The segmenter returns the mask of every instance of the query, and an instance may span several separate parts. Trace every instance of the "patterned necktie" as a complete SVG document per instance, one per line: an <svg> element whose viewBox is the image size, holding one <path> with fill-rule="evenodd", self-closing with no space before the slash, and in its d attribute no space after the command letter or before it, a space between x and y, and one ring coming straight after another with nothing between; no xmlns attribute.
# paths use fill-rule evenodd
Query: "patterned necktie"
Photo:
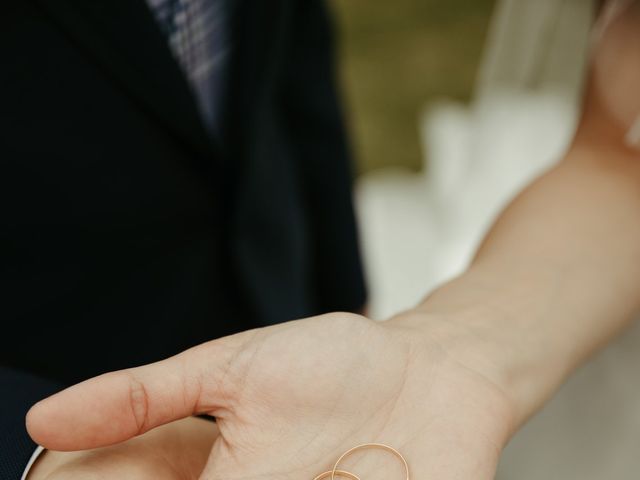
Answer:
<svg viewBox="0 0 640 480"><path fill-rule="evenodd" d="M201 113L208 127L214 132L219 132L219 121L227 61L229 55L228 8L228 0L147 0L147 1L168 41L172 51L188 80L196 96Z"/></svg>

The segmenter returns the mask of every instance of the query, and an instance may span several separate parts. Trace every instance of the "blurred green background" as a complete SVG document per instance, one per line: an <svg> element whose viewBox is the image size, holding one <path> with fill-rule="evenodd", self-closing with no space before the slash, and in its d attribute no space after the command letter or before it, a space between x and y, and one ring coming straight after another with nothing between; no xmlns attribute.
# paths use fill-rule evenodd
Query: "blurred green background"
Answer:
<svg viewBox="0 0 640 480"><path fill-rule="evenodd" d="M359 174L388 166L400 166L419 170L423 161L418 132L418 120L421 111L429 101L442 96L467 101L470 97L493 6L495 0L331 0L337 28L343 93L347 108Z"/></svg>

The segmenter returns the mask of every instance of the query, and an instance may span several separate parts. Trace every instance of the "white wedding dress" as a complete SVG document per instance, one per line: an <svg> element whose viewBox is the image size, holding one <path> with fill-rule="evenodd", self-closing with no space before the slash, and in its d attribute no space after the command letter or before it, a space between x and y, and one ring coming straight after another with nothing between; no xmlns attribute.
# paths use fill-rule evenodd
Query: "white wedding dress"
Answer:
<svg viewBox="0 0 640 480"><path fill-rule="evenodd" d="M359 180L357 200L374 317L383 318L415 304L430 289L462 270L494 217L516 192L562 156L575 131L591 47L608 22L628 1L613 0L594 30L595 1L587 0L498 0L472 105L461 105L446 100L427 107L421 124L427 165L420 176L399 170L376 173ZM505 452L497 480L627 480L640 478L640 323L629 330L571 378L551 403L516 436ZM630 123L629 142L640 138L640 122Z"/></svg>

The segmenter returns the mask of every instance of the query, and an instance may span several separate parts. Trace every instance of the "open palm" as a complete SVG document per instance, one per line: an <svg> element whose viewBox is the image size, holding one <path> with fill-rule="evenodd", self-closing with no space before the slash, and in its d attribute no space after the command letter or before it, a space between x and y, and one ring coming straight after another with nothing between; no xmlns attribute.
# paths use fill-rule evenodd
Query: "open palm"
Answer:
<svg viewBox="0 0 640 480"><path fill-rule="evenodd" d="M395 322L376 323L351 314L333 314L251 331L206 343L162 362L135 369L107 374L77 385L34 406L27 420L33 439L52 449L71 450L114 444L136 436L155 427L199 412L215 415L220 434L215 441L201 479L249 480L313 480L317 474L331 469L341 453L360 443L381 442L399 449L409 462L413 479L492 479L500 451L508 436L507 403L500 391L480 373L455 359L434 339L428 340ZM403 478L400 464L387 455L356 454L341 467L369 480Z"/></svg>

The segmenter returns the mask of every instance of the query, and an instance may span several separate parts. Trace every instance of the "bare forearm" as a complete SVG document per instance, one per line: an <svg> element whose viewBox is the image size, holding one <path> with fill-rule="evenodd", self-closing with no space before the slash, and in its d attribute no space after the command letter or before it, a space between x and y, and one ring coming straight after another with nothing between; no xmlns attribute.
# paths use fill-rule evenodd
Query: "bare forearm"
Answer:
<svg viewBox="0 0 640 480"><path fill-rule="evenodd" d="M475 345L469 352L469 362L489 362L487 370L496 372L497 380L514 400L515 422L519 425L541 405L573 369L626 325L640 306L640 169L628 153L575 148L560 165L541 178L519 196L501 216L487 236L468 271L431 294L417 310L451 321L458 331L473 338Z"/></svg>

